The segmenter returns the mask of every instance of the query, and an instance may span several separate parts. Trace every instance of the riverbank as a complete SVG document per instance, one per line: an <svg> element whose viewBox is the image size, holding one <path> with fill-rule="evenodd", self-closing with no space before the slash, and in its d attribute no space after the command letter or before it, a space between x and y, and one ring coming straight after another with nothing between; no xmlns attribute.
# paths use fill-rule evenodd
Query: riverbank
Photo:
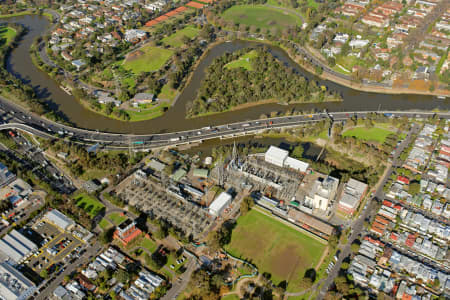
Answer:
<svg viewBox="0 0 450 300"><path fill-rule="evenodd" d="M288 103L283 103L276 99L265 99L267 100L263 100L241 104L222 111L216 112L209 112L195 115L191 116L186 116L187 119L193 119L197 118L210 116L214 115L223 114L223 113L237 111L247 109L258 106L269 104L274 104L285 105L285 106L293 104L303 104L322 103L341 102L344 100L340 99L328 99L320 102L318 101L295 101ZM267 112L270 113L272 112Z"/></svg>
<svg viewBox="0 0 450 300"><path fill-rule="evenodd" d="M33 11L28 10L26 11L20 12L12 14L0 15L0 19L8 18L19 17L29 15L41 15L45 17L51 22L53 22L53 15L47 12L43 12L42 14L37 13Z"/></svg>

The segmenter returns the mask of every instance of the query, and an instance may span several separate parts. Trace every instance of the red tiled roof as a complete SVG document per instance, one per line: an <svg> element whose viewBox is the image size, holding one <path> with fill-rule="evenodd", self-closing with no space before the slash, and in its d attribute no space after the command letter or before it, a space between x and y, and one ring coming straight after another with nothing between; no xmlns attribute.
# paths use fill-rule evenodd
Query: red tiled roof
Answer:
<svg viewBox="0 0 450 300"><path fill-rule="evenodd" d="M387 200L384 200L383 202L383 206L384 205L388 207L392 207L393 203Z"/></svg>
<svg viewBox="0 0 450 300"><path fill-rule="evenodd" d="M197 2L191 1L190 2L186 4L186 5L191 7L200 9L204 7L204 4L201 4Z"/></svg>
<svg viewBox="0 0 450 300"><path fill-rule="evenodd" d="M409 179L403 176L398 176L397 179L397 181L405 184L409 184L410 183Z"/></svg>

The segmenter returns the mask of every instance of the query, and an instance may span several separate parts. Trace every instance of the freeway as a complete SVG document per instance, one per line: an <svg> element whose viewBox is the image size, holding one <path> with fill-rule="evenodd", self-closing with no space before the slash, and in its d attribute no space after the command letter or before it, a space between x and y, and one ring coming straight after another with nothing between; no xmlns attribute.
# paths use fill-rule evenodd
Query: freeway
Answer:
<svg viewBox="0 0 450 300"><path fill-rule="evenodd" d="M53 139L58 138L69 138L75 142L90 145L97 143L103 147L111 149L127 148L132 147L136 150L143 150L199 142L207 139L232 137L260 132L269 129L287 128L312 123L331 118L334 122L340 122L352 117L364 118L369 114L377 111L341 112L324 112L307 115L301 115L287 116L239 122L215 126L209 126L198 129L175 132L143 135L109 133L82 129L60 124L46 119L27 111L13 103L0 98L0 112L4 113L0 121L0 130L13 129L21 130L40 137ZM450 119L450 112L398 111L379 111L393 117L426 118L434 116Z"/></svg>

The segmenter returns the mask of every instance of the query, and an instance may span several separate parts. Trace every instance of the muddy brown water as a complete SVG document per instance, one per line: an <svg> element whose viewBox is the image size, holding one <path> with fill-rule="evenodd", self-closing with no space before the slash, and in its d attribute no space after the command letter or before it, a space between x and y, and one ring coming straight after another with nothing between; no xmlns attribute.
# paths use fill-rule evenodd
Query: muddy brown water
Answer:
<svg viewBox="0 0 450 300"><path fill-rule="evenodd" d="M33 65L29 53L29 49L34 40L45 32L50 25L45 17L34 15L18 17L0 20L0 22L12 22L21 24L27 27L29 31L7 58L6 65L8 70L16 76L33 86L40 97L47 99L54 109L77 127L109 132L143 134L150 133L160 133L191 129L259 118L261 114L290 109L305 110L317 109L322 110L326 108L332 111L395 110L414 110L450 109L450 100L442 101L433 96L413 95L396 95L362 92L328 81L319 79L302 68L296 63L290 59L285 51L277 47L270 46L266 48L278 59L293 68L307 78L311 80L317 80L319 84L327 86L329 90L339 92L343 97L343 102L282 105L276 104L267 104L205 117L190 119L185 118L187 103L195 99L206 69L215 58L227 52L231 52L247 47L258 47L267 46L258 42L238 41L221 43L209 50L192 75L192 79L181 93L175 105L170 108L164 116L151 120L136 122L125 122L108 118L89 110L84 107L73 97L61 90L58 84L43 72Z"/></svg>

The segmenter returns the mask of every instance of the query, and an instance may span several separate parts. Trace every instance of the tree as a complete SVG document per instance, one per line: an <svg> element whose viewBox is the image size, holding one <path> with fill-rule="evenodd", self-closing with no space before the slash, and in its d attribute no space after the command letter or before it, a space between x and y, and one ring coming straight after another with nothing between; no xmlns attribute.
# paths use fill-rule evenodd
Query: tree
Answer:
<svg viewBox="0 0 450 300"><path fill-rule="evenodd" d="M408 192L412 195L414 196L415 195L419 193L420 191L420 183L416 181L414 181L410 183L408 188Z"/></svg>
<svg viewBox="0 0 450 300"><path fill-rule="evenodd" d="M40 275L42 278L47 279L49 275L47 270L45 269L43 269L40 273Z"/></svg>
<svg viewBox="0 0 450 300"><path fill-rule="evenodd" d="M299 159L301 159L303 155L304 151L304 149L302 145L300 144L298 145L293 149L292 154L293 157Z"/></svg>
<svg viewBox="0 0 450 300"><path fill-rule="evenodd" d="M115 227L114 227L107 229L101 234L99 239L102 244L107 244L111 242L112 242L113 238L114 230L115 232Z"/></svg>
<svg viewBox="0 0 450 300"><path fill-rule="evenodd" d="M351 249L353 253L357 253L359 251L360 245L358 243L355 243L351 244Z"/></svg>
<svg viewBox="0 0 450 300"><path fill-rule="evenodd" d="M242 201L240 207L241 216L242 215L246 215L249 210L254 206L254 202L252 198L250 197L245 197Z"/></svg>
<svg viewBox="0 0 450 300"><path fill-rule="evenodd" d="M120 268L116 275L117 280L123 283L127 283L131 278L130 274L125 270L121 269Z"/></svg>

